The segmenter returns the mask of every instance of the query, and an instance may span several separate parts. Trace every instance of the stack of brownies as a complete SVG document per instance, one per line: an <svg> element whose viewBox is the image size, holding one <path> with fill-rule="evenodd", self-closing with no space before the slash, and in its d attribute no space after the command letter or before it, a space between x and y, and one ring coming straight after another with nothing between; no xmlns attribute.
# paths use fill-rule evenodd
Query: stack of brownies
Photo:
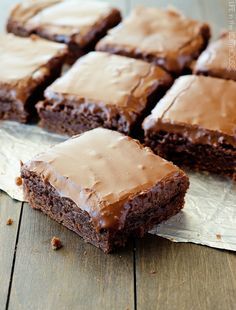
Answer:
<svg viewBox="0 0 236 310"><path fill-rule="evenodd" d="M184 172L168 160L184 167L211 172L236 179L236 68L229 60L229 33L222 34L218 40L207 46L210 36L210 25L187 18L173 9L162 10L153 8L138 7L122 22L119 10L101 1L55 0L46 0L38 2L17 4L11 12L6 29L13 34L0 35L0 118L27 122L39 117L39 125L51 131L71 136L79 134L41 154L22 166L21 171L25 195L33 208L38 209L77 233L87 241L107 252L125 244L130 235L141 236L155 225L179 212L184 204L184 197L190 182ZM60 76L62 67L66 63L72 65L64 75ZM132 138L139 139L144 145Z"/></svg>

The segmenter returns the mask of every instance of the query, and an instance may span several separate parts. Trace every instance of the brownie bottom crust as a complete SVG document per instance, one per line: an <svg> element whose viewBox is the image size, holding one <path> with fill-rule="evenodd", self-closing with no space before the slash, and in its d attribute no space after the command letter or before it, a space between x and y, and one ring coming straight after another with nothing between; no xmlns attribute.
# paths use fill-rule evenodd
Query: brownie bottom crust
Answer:
<svg viewBox="0 0 236 310"><path fill-rule="evenodd" d="M0 120L11 120L20 122L25 123L37 117L37 113L35 108L35 104L40 100L42 100L43 96L43 92L61 73L62 68L65 57L58 57L51 60L47 68L49 73L44 77L42 79L38 84L33 86L29 96L26 101L17 99L13 100L13 99L1 97L0 100ZM26 85L25 87L30 87L30 85L28 86Z"/></svg>
<svg viewBox="0 0 236 310"><path fill-rule="evenodd" d="M129 237L134 236L142 237L147 232L155 225L165 220L178 213L183 208L184 202L184 197L189 184L187 176L183 174L176 174L172 179L163 181L159 183L147 192L135 197L131 200L127 202L125 208L129 209L123 229L119 230L104 229L96 230L90 216L86 211L82 210L70 199L61 197L53 187L46 181L44 181L34 173L23 169L22 172L22 177L24 180L24 192L32 208L40 210L54 220L60 223L80 236L86 241L101 249L106 253L110 253L117 248L125 245Z"/></svg>
<svg viewBox="0 0 236 310"><path fill-rule="evenodd" d="M145 144L151 148L156 154L173 162L178 165L183 167L185 166L197 171L204 171L228 177L236 181L236 149L232 145L224 144L217 146L202 144L196 144L192 143L181 135L163 131L156 133L147 133L145 139Z"/></svg>

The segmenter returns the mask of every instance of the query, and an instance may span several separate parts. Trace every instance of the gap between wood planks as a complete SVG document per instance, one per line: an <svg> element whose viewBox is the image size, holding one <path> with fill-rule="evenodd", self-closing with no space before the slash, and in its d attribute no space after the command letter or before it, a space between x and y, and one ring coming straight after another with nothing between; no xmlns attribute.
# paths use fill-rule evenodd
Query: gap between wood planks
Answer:
<svg viewBox="0 0 236 310"><path fill-rule="evenodd" d="M13 257L12 262L11 272L9 282L8 291L6 303L6 310L8 310L10 298L11 293L11 289L12 283L14 272L15 263L17 251L17 247L20 233L21 224L23 212L24 201L23 203L22 201L21 206L20 214L19 218L17 230L16 240L15 242L14 253Z"/></svg>

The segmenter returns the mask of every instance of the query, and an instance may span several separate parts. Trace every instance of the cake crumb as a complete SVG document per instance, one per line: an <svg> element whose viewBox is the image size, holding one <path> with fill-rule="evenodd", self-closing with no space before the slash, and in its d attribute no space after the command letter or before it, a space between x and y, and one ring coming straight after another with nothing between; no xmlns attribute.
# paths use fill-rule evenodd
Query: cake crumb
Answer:
<svg viewBox="0 0 236 310"><path fill-rule="evenodd" d="M20 177L16 177L15 182L17 186L21 186L23 183L22 178Z"/></svg>
<svg viewBox="0 0 236 310"><path fill-rule="evenodd" d="M33 41L36 41L38 38L38 36L34 34L31 34L30 37Z"/></svg>
<svg viewBox="0 0 236 310"><path fill-rule="evenodd" d="M53 237L51 241L51 246L53 250L59 250L62 246L61 240L59 238L55 237Z"/></svg>
<svg viewBox="0 0 236 310"><path fill-rule="evenodd" d="M221 234L216 234L216 236L217 240L221 240L222 238Z"/></svg>
<svg viewBox="0 0 236 310"><path fill-rule="evenodd" d="M6 225L12 225L13 223L13 219L9 218L8 219L6 223Z"/></svg>

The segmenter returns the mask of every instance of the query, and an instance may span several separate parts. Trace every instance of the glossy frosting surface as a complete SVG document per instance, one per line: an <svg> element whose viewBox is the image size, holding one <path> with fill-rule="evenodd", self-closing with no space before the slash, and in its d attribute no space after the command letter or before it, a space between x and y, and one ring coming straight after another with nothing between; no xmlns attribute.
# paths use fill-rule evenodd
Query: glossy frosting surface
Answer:
<svg viewBox="0 0 236 310"><path fill-rule="evenodd" d="M27 33L25 34L36 33L40 35L40 36L61 42L69 43L71 41L75 41L84 44L92 38L96 29L100 29L107 18L112 18L113 14L117 16L120 12L105 2L89 0L42 0L40 1L32 1L20 3L12 10L9 22L14 24L15 23Z"/></svg>
<svg viewBox="0 0 236 310"><path fill-rule="evenodd" d="M180 62L186 62L185 56L197 51L201 48L203 41L201 33L202 23L187 18L175 11L169 10L162 10L154 8L136 7L131 13L120 25L109 31L107 36L100 41L97 46L97 50L104 50L108 47L109 50L119 53L119 51L125 51L131 54L155 55L156 57L169 58L168 69L175 69L176 64L174 63L177 57L183 55L183 59L179 59L179 66L184 65Z"/></svg>
<svg viewBox="0 0 236 310"><path fill-rule="evenodd" d="M65 45L52 42L44 40L37 38L23 38L15 36L11 34L0 34L0 83L9 83L17 81L25 78L32 75L36 71L42 66L47 64L48 61L54 57L59 53L65 50Z"/></svg>
<svg viewBox="0 0 236 310"><path fill-rule="evenodd" d="M69 0L71 1L63 1L57 4L50 6L30 19L30 22L34 22L40 24L51 24L63 26L78 26L80 27L93 25L101 15L101 14L108 13L110 8L109 4L103 2L93 1Z"/></svg>
<svg viewBox="0 0 236 310"><path fill-rule="evenodd" d="M113 105L129 109L136 110L137 106L141 104L141 97L146 104L146 97L156 88L159 83L170 82L170 76L161 69L143 61L101 52L92 52L79 59L69 71L65 75L58 79L50 86L45 90L45 95L48 100L52 99L55 93L75 96L77 100L81 99L83 101L99 103L101 102L107 105Z"/></svg>
<svg viewBox="0 0 236 310"><path fill-rule="evenodd" d="M236 74L235 51L235 39L230 39L230 33L224 33L218 40L210 44L206 50L201 54L196 64L195 69L196 73L205 73L211 76L219 77L236 80Z"/></svg>
<svg viewBox="0 0 236 310"><path fill-rule="evenodd" d="M204 136L204 131L199 131L199 129L214 131L233 137L236 143L236 82L210 77L187 75L177 79L172 87L157 105L152 112L152 114L144 121L144 128L146 129L157 126L159 128L161 128L163 124L171 124L174 131L174 126L179 125L186 126L185 131L195 129L194 138L198 139L200 135Z"/></svg>
<svg viewBox="0 0 236 310"><path fill-rule="evenodd" d="M183 173L177 167L156 155L149 148L144 148L141 144L134 140L117 132L101 128L97 128L70 139L49 149L47 153L41 154L25 165L28 169L34 172L50 183L58 192L63 197L69 198L77 204L82 209L87 211L92 218L97 228L113 228L120 229L123 223L122 220L126 214L124 203L129 199L148 190L160 181L177 173Z"/></svg>

